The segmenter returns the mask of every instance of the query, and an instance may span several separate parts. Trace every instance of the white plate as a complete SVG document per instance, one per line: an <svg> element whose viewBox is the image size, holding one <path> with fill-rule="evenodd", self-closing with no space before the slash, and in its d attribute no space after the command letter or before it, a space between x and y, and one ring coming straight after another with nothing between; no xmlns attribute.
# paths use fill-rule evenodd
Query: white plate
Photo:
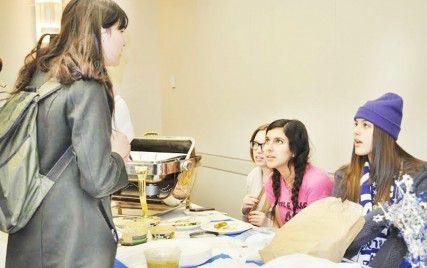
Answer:
<svg viewBox="0 0 427 268"><path fill-rule="evenodd" d="M178 218L172 219L169 221L168 222L174 226L176 230L181 231L192 230L200 227L200 220L199 220L194 217L182 217ZM184 226L176 225L178 224L176 223L180 221L186 221L194 223L193 225Z"/></svg>
<svg viewBox="0 0 427 268"><path fill-rule="evenodd" d="M201 228L202 229L206 231L210 231L217 232L220 234L230 235L234 234L238 234L250 229L253 227L251 224L241 221L237 220L230 220L228 221L224 221L227 223L228 227L224 229L218 229L213 226L216 226L214 225L219 223L218 221L202 223Z"/></svg>

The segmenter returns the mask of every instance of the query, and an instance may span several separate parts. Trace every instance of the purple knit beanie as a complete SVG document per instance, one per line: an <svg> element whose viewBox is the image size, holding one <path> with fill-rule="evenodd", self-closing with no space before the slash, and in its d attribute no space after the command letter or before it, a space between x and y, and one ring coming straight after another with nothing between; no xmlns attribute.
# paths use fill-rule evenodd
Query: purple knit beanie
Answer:
<svg viewBox="0 0 427 268"><path fill-rule="evenodd" d="M397 140L400 131L400 127L402 119L402 112L403 102L402 98L398 95L394 93L387 93L374 100L368 101L362 106L358 110L353 119L359 118L367 120L387 133Z"/></svg>

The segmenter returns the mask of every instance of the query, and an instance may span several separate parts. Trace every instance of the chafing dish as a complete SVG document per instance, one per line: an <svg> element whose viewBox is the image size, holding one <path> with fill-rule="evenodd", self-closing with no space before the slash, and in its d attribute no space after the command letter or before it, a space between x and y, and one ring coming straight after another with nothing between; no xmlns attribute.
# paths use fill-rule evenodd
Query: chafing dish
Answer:
<svg viewBox="0 0 427 268"><path fill-rule="evenodd" d="M122 215L122 209L148 209L148 215L160 214L169 211L186 203L189 203L189 199L196 176L197 166L199 166L201 157L195 154L195 143L193 138L184 137L149 136L134 139L131 144L131 161L127 162L126 167L129 178L129 182L128 186L113 195L112 199L115 201L119 210L118 213Z"/></svg>

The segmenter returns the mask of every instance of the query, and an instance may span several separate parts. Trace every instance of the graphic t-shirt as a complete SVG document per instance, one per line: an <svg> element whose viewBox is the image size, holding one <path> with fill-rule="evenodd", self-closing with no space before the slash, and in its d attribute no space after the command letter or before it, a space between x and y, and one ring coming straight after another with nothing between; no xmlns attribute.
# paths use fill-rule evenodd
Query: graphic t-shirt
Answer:
<svg viewBox="0 0 427 268"><path fill-rule="evenodd" d="M308 164L303 177L303 181L299 190L297 212L304 208L315 201L325 197L331 196L333 184L331 179L325 171L319 169L311 164ZM280 178L280 195L276 210L276 216L281 224L285 223L293 217L292 189L287 186L282 177ZM275 202L275 198L273 190L272 179L273 174L272 173L266 182L265 189L268 201L272 207Z"/></svg>

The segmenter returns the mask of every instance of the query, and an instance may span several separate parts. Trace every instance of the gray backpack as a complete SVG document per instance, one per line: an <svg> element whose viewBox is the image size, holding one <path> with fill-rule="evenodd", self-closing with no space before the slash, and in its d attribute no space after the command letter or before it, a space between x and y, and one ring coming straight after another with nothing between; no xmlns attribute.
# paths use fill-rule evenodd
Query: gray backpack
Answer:
<svg viewBox="0 0 427 268"><path fill-rule="evenodd" d="M26 225L58 178L59 176L72 160L74 156L71 145L56 163L46 176L39 173L39 159L37 145L37 116L39 103L44 99L61 88L61 84L53 80L49 80L34 92L24 91L12 95L0 109L0 231L10 233L14 233L18 231Z"/></svg>

